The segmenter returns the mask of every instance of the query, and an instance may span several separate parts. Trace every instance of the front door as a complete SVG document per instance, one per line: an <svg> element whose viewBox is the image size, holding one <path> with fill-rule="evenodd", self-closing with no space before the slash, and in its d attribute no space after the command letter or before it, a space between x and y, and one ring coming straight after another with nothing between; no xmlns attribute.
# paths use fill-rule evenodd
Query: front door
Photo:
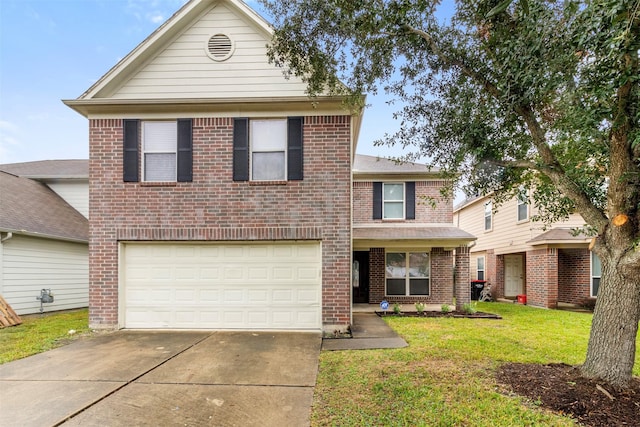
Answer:
<svg viewBox="0 0 640 427"><path fill-rule="evenodd" d="M353 303L369 303L369 252L367 251L353 251L352 274L352 287Z"/></svg>
<svg viewBox="0 0 640 427"><path fill-rule="evenodd" d="M505 275L505 297L514 297L524 293L523 268L523 259L521 255L504 255Z"/></svg>

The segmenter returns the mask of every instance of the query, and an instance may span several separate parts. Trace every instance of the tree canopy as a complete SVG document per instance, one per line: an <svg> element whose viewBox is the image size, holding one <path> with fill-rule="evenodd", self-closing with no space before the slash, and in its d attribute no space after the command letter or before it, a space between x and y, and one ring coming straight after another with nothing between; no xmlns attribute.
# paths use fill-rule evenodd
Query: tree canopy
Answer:
<svg viewBox="0 0 640 427"><path fill-rule="evenodd" d="M621 276L602 284L593 325L609 317L598 309L619 298L631 299L625 322L634 341L631 353L633 359L640 309L640 95L638 55L640 48L640 0L459 0L454 3L430 0L262 0L274 18L275 35L269 50L270 59L307 82L310 96L330 93L345 95L353 108L359 108L360 94L386 90L404 105L396 113L402 128L381 142L407 147L406 159L422 155L450 177L465 182L468 194L492 194L497 203L530 188L541 220L552 222L566 218L570 212L578 211L596 237L593 249L602 258L605 273L619 268ZM592 363L596 356L588 355L585 372L622 386L630 376L630 367L621 375L594 367L615 361Z"/></svg>

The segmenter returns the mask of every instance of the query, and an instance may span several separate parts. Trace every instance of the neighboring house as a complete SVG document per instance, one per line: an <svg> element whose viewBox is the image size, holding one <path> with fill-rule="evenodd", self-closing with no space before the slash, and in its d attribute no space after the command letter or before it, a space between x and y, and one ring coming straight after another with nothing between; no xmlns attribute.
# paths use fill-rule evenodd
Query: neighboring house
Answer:
<svg viewBox="0 0 640 427"><path fill-rule="evenodd" d="M42 182L5 172L17 165L0 165L0 293L19 315L39 312L42 307L38 298L42 289L50 289L54 296L54 302L43 305L46 311L88 307L88 220L59 195Z"/></svg>
<svg viewBox="0 0 640 427"><path fill-rule="evenodd" d="M29 178L43 183L61 197L81 214L87 218L89 217L89 183L88 160L80 159L66 159L64 160L48 160L6 164L0 165L0 170L25 178Z"/></svg>
<svg viewBox="0 0 640 427"><path fill-rule="evenodd" d="M454 212L454 224L478 237L475 247L471 247L470 262L471 278L486 281L492 285L493 297L515 299L520 295L525 295L527 304L547 308L556 308L559 303L574 304L583 304L589 299L596 296L600 278L600 260L587 249L591 239L582 234L576 235L572 231L586 224L580 215L573 213L567 221L552 224L546 227L542 224L531 220L536 213L527 198L510 200L495 209L490 195L468 200L457 206Z"/></svg>
<svg viewBox="0 0 640 427"><path fill-rule="evenodd" d="M455 277L459 280L455 287L459 294L454 295L454 265L467 267L468 263L468 245L475 240L474 236L453 226L453 203L441 195L440 190L446 183L434 172L429 171L424 164L400 163L370 156L356 155L353 170L353 302L358 303L379 303L384 299L390 302L407 303L421 302L435 304L452 304L454 296L461 302L469 301L469 276L462 271Z"/></svg>
<svg viewBox="0 0 640 427"><path fill-rule="evenodd" d="M251 329L344 330L351 324L352 193L351 168L361 122L361 116L344 111L342 98L326 96L308 99L304 82L293 75L286 79L280 68L268 63L265 49L273 34L268 24L241 0L191 0L80 97L65 103L89 119L90 147L90 325L94 328ZM444 243L435 235L405 237L401 246L387 235L362 234L358 239L360 250L369 249L364 242L374 242L371 251L384 259L384 248L429 254L430 247L445 248L447 262L452 263L451 248L471 238ZM451 300L452 264L442 282L448 291L438 291L441 267L428 271L428 293ZM376 288L369 300L377 301L385 290ZM414 225L440 220L419 219ZM462 247L460 257L469 256Z"/></svg>

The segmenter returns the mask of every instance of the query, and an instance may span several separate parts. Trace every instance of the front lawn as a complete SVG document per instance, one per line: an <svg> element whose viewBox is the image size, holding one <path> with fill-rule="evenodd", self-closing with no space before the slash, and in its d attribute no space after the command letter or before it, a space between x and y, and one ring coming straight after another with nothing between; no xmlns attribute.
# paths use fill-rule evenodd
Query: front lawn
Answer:
<svg viewBox="0 0 640 427"><path fill-rule="evenodd" d="M88 331L88 309L77 310L22 316L23 323L19 325L0 329L0 364L12 361L45 351L62 345ZM68 331L74 331L71 335Z"/></svg>
<svg viewBox="0 0 640 427"><path fill-rule="evenodd" d="M584 360L592 314L537 309L519 305L496 303L479 303L478 310L500 314L503 320L446 318L387 318L387 322L410 344L405 349L322 352L312 414L312 425L362 426L366 425L413 426L512 426L549 425L558 426L575 425L571 419L547 411L537 406L538 402L507 395L506 389L495 381L495 370L504 362L581 364ZM636 356L634 375L640 375L640 351Z"/></svg>

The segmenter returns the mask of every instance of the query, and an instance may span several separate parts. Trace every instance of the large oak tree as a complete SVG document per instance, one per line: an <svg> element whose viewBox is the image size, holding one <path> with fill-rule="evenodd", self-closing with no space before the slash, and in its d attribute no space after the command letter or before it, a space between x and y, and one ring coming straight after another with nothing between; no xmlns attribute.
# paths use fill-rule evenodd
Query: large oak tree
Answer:
<svg viewBox="0 0 640 427"><path fill-rule="evenodd" d="M329 93L347 95L356 109L362 94L384 89L403 105L397 113L402 128L386 140L407 147L408 155L426 156L432 165L466 183L466 189L506 200L524 189L532 189L533 203L540 209L539 219L547 222L560 220L575 210L582 215L593 238L592 249L602 260L602 275L583 374L624 388L632 377L640 312L640 74L638 54L640 47L640 0L461 0L447 5L434 0L263 0L274 21L275 32L269 55L276 64L307 81L310 96Z"/></svg>

